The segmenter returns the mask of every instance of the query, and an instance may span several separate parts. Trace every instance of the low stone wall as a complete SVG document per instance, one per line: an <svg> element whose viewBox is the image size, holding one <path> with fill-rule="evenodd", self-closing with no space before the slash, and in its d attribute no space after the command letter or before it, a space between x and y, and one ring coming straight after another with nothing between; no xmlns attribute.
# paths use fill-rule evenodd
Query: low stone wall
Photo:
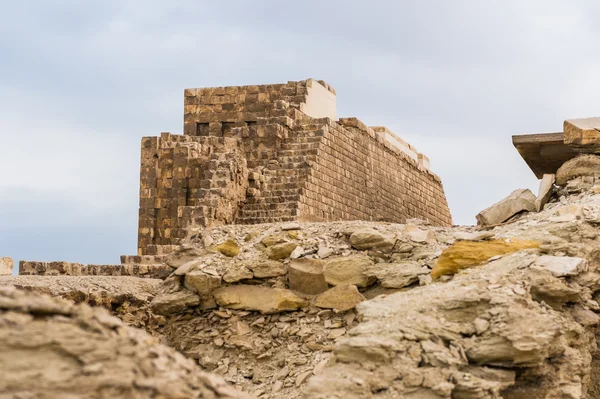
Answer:
<svg viewBox="0 0 600 399"><path fill-rule="evenodd" d="M60 261L50 262L28 261L19 261L19 275L58 276L129 276L147 278L157 278L164 279L173 271L170 266L163 264L131 264L109 265L84 265L79 263L75 263Z"/></svg>

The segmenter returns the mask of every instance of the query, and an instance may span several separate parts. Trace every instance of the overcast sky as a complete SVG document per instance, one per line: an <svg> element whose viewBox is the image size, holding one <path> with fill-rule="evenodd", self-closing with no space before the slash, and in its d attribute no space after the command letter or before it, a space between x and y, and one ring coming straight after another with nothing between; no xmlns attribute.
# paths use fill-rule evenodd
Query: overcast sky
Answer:
<svg viewBox="0 0 600 399"><path fill-rule="evenodd" d="M118 263L120 254L135 254L136 242L140 138L165 132L181 133L183 121L183 88L196 87L276 83L308 78L323 79L337 90L338 117L356 116L368 125L385 125L431 158L432 169L442 178L455 223L472 225L476 213L520 187L537 191L537 180L512 146L511 134L561 131L564 118L600 116L600 36L597 23L600 7L595 1L519 0L392 0L388 1L320 0L287 1L141 0L0 1L0 256L31 260L65 260L86 263Z"/></svg>

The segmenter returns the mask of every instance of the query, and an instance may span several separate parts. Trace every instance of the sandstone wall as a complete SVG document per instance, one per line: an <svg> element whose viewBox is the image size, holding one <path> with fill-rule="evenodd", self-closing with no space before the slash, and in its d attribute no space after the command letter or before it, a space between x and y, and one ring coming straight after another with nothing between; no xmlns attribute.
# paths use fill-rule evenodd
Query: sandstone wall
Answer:
<svg viewBox="0 0 600 399"><path fill-rule="evenodd" d="M56 276L126 276L164 279L172 272L172 268L165 264L129 264L107 265L85 265L78 263L60 261L50 262L26 261L19 261L19 275Z"/></svg>
<svg viewBox="0 0 600 399"><path fill-rule="evenodd" d="M423 157L415 159L386 140L384 136L367 127L356 118L347 118L323 127L324 134L319 146L319 151L311 174L306 185L306 194L301 197L300 220L373 220L401 222L408 218L421 218L441 226L450 225L452 221L440 179L423 164Z"/></svg>
<svg viewBox="0 0 600 399"><path fill-rule="evenodd" d="M429 170L428 159L383 127L369 128L354 118L335 120L335 92L325 82L310 80L273 85L185 89L184 136L163 133L160 138L146 137L142 142L138 255L166 255L176 248L193 228L229 224L252 224L293 221L372 220L403 222L408 218L420 218L437 225L448 225L452 223L440 179Z"/></svg>

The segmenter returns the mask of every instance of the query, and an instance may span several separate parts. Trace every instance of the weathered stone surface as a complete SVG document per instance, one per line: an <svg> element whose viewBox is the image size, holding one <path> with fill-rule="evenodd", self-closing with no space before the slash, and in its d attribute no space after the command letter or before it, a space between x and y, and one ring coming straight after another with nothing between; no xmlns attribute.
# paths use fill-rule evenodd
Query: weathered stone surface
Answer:
<svg viewBox="0 0 600 399"><path fill-rule="evenodd" d="M201 371L194 362L140 330L129 327L103 309L93 309L84 304L76 305L64 300L17 290L13 287L1 287L0 292L0 391L4 397L37 398L219 398L227 399L248 398L246 394L236 391L219 378Z"/></svg>
<svg viewBox="0 0 600 399"><path fill-rule="evenodd" d="M365 300L365 299L359 291L356 286L344 284L345 285L339 285L328 290L317 297L315 303L317 307L334 309L341 312L347 311L352 309L359 303Z"/></svg>
<svg viewBox="0 0 600 399"><path fill-rule="evenodd" d="M267 250L267 254L270 259L275 260L282 260L288 258L291 254L296 248L298 244L287 242L285 243L281 243L270 246Z"/></svg>
<svg viewBox="0 0 600 399"><path fill-rule="evenodd" d="M566 186L569 181L578 177L585 176L593 177L597 179L600 178L600 156L596 155L581 155L564 163L558 170L556 174L556 184L560 186Z"/></svg>
<svg viewBox="0 0 600 399"><path fill-rule="evenodd" d="M489 231L467 232L458 231L458 232L453 233L453 237L457 240L470 241L482 241L494 237L494 233Z"/></svg>
<svg viewBox="0 0 600 399"><path fill-rule="evenodd" d="M246 267L252 270L253 274L255 278L268 278L282 276L286 274L286 266L282 262L274 260L266 259L258 259L254 261L245 262Z"/></svg>
<svg viewBox="0 0 600 399"><path fill-rule="evenodd" d="M563 125L564 137L564 143L574 148L578 151L582 152L599 153L600 151L600 118L596 117L588 118L565 120Z"/></svg>
<svg viewBox="0 0 600 399"><path fill-rule="evenodd" d="M299 297L289 290L249 285L232 285L234 286L223 287L213 291L213 295L218 305L233 309L253 310L266 314L278 313L284 311L289 311L298 309L307 305L306 301Z"/></svg>
<svg viewBox="0 0 600 399"><path fill-rule="evenodd" d="M202 270L196 270L186 274L184 279L184 283L185 287L191 291L196 293L202 298L208 298L213 290L217 288L221 285L221 277L217 274L210 273Z"/></svg>
<svg viewBox="0 0 600 399"><path fill-rule="evenodd" d="M318 251L317 252L317 256L321 259L325 259L332 255L333 254L333 250L331 248L327 247L319 247Z"/></svg>
<svg viewBox="0 0 600 399"><path fill-rule="evenodd" d="M432 278L435 279L447 274L454 274L463 269L479 265L484 263L494 256L504 255L524 249L535 248L539 247L540 243L536 241L515 239L509 240L492 240L480 242L462 241L457 242L442 252L436 263L432 271Z"/></svg>
<svg viewBox="0 0 600 399"><path fill-rule="evenodd" d="M526 211L531 212L536 210L536 204L535 206L536 196L528 189L514 190L508 197L480 212L476 217L478 224L484 226L500 224L520 212Z"/></svg>
<svg viewBox="0 0 600 399"><path fill-rule="evenodd" d="M354 255L344 257L334 258L326 261L323 268L325 279L330 285L345 285L349 284L358 286L359 287L366 287L372 283L374 279L367 276L366 271L373 262L369 257L361 255Z"/></svg>
<svg viewBox="0 0 600 399"><path fill-rule="evenodd" d="M535 261L534 266L548 270L556 277L561 277L574 276L586 270L587 266L587 261L584 259L576 257L554 256L541 256Z"/></svg>
<svg viewBox="0 0 600 399"><path fill-rule="evenodd" d="M1 257L0 260L0 276L7 275L12 275L12 272L14 267L14 263L11 257Z"/></svg>
<svg viewBox="0 0 600 399"><path fill-rule="evenodd" d="M216 246L215 249L219 252L226 256L230 257L234 257L240 254L240 250L239 246L235 240L228 240Z"/></svg>
<svg viewBox="0 0 600 399"><path fill-rule="evenodd" d="M168 315L182 311L189 307L198 306L201 302L200 296L186 289L178 291L169 293L161 293L154 297L150 305L154 312L161 315Z"/></svg>
<svg viewBox="0 0 600 399"><path fill-rule="evenodd" d="M237 264L232 267L228 269L226 273L223 276L223 281L229 283L233 283L241 281L246 279L250 279L254 277L252 271L248 269L245 265L241 264Z"/></svg>
<svg viewBox="0 0 600 399"><path fill-rule="evenodd" d="M384 252L390 252L396 242L396 238L392 235L386 234L371 228L365 228L354 232L350 237L350 242L353 248L360 250L378 250Z"/></svg>
<svg viewBox="0 0 600 399"><path fill-rule="evenodd" d="M287 223L283 223L281 226L281 230L285 231L294 230L299 230L300 228L300 224L297 222L291 222Z"/></svg>
<svg viewBox="0 0 600 399"><path fill-rule="evenodd" d="M313 295L322 293L328 289L328 285L323 274L323 262L316 259L303 258L291 261L288 271L288 281L290 289L304 293Z"/></svg>
<svg viewBox="0 0 600 399"><path fill-rule="evenodd" d="M270 235L266 237L264 237L261 241L261 242L264 246L269 247L279 243L283 243L286 242L285 238L281 235Z"/></svg>
<svg viewBox="0 0 600 399"><path fill-rule="evenodd" d="M417 262L413 261L404 261L406 262L392 263L381 263L375 264L369 267L366 273L369 276L375 277L380 283L382 287L389 288L402 288L413 284L419 282L419 276L429 274L431 270L427 267L421 265Z"/></svg>
<svg viewBox="0 0 600 399"><path fill-rule="evenodd" d="M414 225L407 225L406 228L405 233L411 241L422 243L429 243L435 241L435 234L430 230L424 229L418 226Z"/></svg>
<svg viewBox="0 0 600 399"><path fill-rule="evenodd" d="M556 180L556 176L553 174L544 174L543 178L541 179L539 188L538 195L535 202L537 212L539 212L549 200L553 192L553 186Z"/></svg>
<svg viewBox="0 0 600 399"><path fill-rule="evenodd" d="M301 257L304 254L304 250L305 251L303 247L297 246L292 252L289 257L291 258L289 259L297 259Z"/></svg>

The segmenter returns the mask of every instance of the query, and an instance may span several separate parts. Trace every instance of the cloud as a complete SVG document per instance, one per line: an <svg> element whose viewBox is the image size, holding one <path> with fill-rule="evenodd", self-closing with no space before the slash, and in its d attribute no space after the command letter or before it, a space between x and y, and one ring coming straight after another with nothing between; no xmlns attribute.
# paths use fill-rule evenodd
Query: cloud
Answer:
<svg viewBox="0 0 600 399"><path fill-rule="evenodd" d="M375 1L309 0L293 6L272 0L215 2L139 0L54 0L6 3L0 11L0 135L3 151L0 159L0 210L5 222L0 228L0 254L35 255L49 260L76 254L81 261L114 262L118 255L135 251L140 138L166 131L178 133L182 131L183 88L192 87L274 83L311 77L328 81L338 92L338 115L357 117L369 125L386 125L431 158L433 170L441 176L456 223L472 223L475 213L520 187L536 188L537 181L511 145L511 134L560 131L563 119L598 115L600 54L594 53L600 34L593 18L600 10L594 1L524 1L483 2L475 0L438 1L434 0Z"/></svg>

